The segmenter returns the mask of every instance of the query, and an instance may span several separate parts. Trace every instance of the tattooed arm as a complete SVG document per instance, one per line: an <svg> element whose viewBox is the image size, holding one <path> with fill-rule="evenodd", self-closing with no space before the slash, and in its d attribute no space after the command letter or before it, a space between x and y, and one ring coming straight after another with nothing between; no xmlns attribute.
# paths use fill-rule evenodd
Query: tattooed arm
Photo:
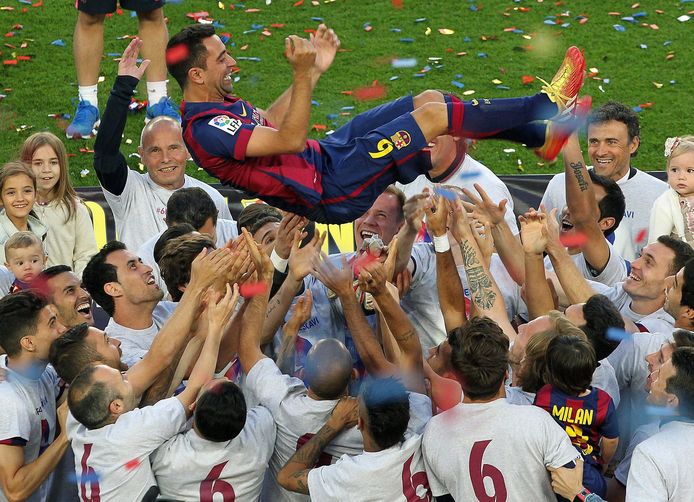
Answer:
<svg viewBox="0 0 694 502"><path fill-rule="evenodd" d="M579 247L586 262L596 276L604 270L610 258L610 249L601 229L600 224L601 216L594 188L589 174L583 161L583 157L577 135L573 134L562 151L565 169L565 181L568 207L575 232L582 234L586 237L586 243ZM614 226L614 218L606 218L605 222L611 219Z"/></svg>
<svg viewBox="0 0 694 502"><path fill-rule="evenodd" d="M325 425L305 444L295 452L284 467L278 472L277 481L286 490L309 495L308 478L309 473L316 463L322 451L344 428L351 427L356 424L358 415L358 404L356 398L344 397L339 401Z"/></svg>
<svg viewBox="0 0 694 502"><path fill-rule="evenodd" d="M486 265L481 258L482 255L473 236L465 210L459 200L454 202L451 230L454 236L459 243L466 273L472 302L473 314L486 316L494 320L508 336L511 342L515 339L516 333L510 323L501 294Z"/></svg>

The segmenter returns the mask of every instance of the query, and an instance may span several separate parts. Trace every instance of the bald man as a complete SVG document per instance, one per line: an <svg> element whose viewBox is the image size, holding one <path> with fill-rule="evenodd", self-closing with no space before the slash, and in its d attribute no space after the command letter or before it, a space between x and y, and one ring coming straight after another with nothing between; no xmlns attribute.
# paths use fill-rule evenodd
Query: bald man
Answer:
<svg viewBox="0 0 694 502"><path fill-rule="evenodd" d="M232 220L231 214L225 200L219 192L207 184L185 175L186 162L189 156L183 141L180 124L170 117L164 116L157 117L149 122L142 131L138 152L147 172L140 173L128 168L125 157L119 150L130 104L138 79L130 74L130 70L119 65L119 72L109 98L94 145L94 167L105 197L113 213L116 225L116 232L129 249L137 250L149 238L166 229L166 206L169 198L174 191L186 187L200 187L210 195L219 211L219 218Z"/></svg>
<svg viewBox="0 0 694 502"><path fill-rule="evenodd" d="M352 358L344 344L334 339L325 339L317 342L307 354L305 377L308 387L299 379L282 374L273 360L265 356L260 349L260 337L267 307L268 294L254 296L244 314L239 351L239 357L243 370L247 375L246 386L257 398L260 404L269 410L277 424L277 435L274 451L269 464L271 476L267 476L266 499L276 501L308 501L308 496L287 491L277 483L277 474L295 452L325 425L340 398L346 394L348 384L355 373L352 368ZM363 443L361 435L357 429L352 427L337 435L321 454L317 465L329 465L345 454L356 455L363 451ZM273 272L270 260L265 258L262 275L270 280Z"/></svg>

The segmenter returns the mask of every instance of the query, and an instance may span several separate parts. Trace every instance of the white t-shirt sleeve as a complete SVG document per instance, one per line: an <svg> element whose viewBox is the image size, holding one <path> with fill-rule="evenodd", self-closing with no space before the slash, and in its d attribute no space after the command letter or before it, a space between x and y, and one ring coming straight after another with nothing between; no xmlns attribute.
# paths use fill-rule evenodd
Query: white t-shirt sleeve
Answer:
<svg viewBox="0 0 694 502"><path fill-rule="evenodd" d="M631 466L632 458L636 447L644 441L659 431L659 428L657 424L650 423L640 427L634 432L626 452L623 458L615 470L614 475L617 480L623 485L626 486Z"/></svg>
<svg viewBox="0 0 694 502"><path fill-rule="evenodd" d="M630 502L644 502L665 501L670 500L668 494L664 476L660 469L660 466L649 456L645 454L642 443L634 451L629 472L626 495L626 499Z"/></svg>
<svg viewBox="0 0 694 502"><path fill-rule="evenodd" d="M546 208L548 212L557 207L559 214L563 210L563 206L566 205L565 200L565 192L564 173L559 173L550 180L543 195L541 202Z"/></svg>
<svg viewBox="0 0 694 502"><path fill-rule="evenodd" d="M0 414L0 444L15 446L24 446L30 441L30 418L26 406L15 392L9 382L0 383L0 406L3 410Z"/></svg>
<svg viewBox="0 0 694 502"><path fill-rule="evenodd" d="M432 440L433 431L433 424L431 429L427 429L423 437L422 444L422 455L429 484L433 496L438 497L449 493L449 491L437 476L437 470L438 468L436 464L437 457L437 453L430 451L427 447ZM435 436L433 440L436 440Z"/></svg>
<svg viewBox="0 0 694 502"><path fill-rule="evenodd" d="M335 464L315 468L310 470L308 476L308 484L311 500L316 501L334 501L338 502L352 499L355 483L360 483L360 480L355 480L350 474L350 470L344 467L343 463L352 461L347 455L343 455Z"/></svg>
<svg viewBox="0 0 694 502"><path fill-rule="evenodd" d="M540 451L544 451L544 462L546 467L558 468L563 466L579 457L579 453L573 446L567 434L552 418L549 414L545 413L542 417L542 424L541 422L542 433L540 436L542 443L542 448Z"/></svg>
<svg viewBox="0 0 694 502"><path fill-rule="evenodd" d="M432 402L428 396L414 392L409 392L410 417L406 434L408 436L418 434L422 434L426 425L432 416Z"/></svg>
<svg viewBox="0 0 694 502"><path fill-rule="evenodd" d="M280 404L286 396L292 393L306 391L303 382L299 379L282 374L272 359L264 358L256 363L250 371L246 379L246 385L258 400L260 404L268 409L274 417L278 412Z"/></svg>
<svg viewBox="0 0 694 502"><path fill-rule="evenodd" d="M123 435L128 437L128 445L138 448L138 454L152 452L166 441L184 429L187 419L185 408L178 398L172 397L158 402L154 405L136 409L121 416L115 423L119 430L123 430Z"/></svg>
<svg viewBox="0 0 694 502"><path fill-rule="evenodd" d="M436 263L435 252L432 244L428 243L420 243L412 247L411 259L414 264L414 270L411 283L411 287L412 289L416 288L417 284L425 278L436 272Z"/></svg>

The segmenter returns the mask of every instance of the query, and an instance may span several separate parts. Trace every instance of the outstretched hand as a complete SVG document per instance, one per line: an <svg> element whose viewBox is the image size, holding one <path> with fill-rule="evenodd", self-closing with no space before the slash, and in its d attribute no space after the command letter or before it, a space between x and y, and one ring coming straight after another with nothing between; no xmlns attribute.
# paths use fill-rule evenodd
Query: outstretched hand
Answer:
<svg viewBox="0 0 694 502"><path fill-rule="evenodd" d="M123 52L121 59L118 65L118 76L130 76L141 79L145 71L150 64L150 60L144 59L138 67L137 61L140 49L143 43L139 37L135 37L130 43Z"/></svg>
<svg viewBox="0 0 694 502"><path fill-rule="evenodd" d="M314 68L321 74L325 72L331 65L335 57L337 51L340 46L340 40L332 29L328 29L325 24L320 24L315 33L311 35L310 39L316 50L316 55L314 64Z"/></svg>

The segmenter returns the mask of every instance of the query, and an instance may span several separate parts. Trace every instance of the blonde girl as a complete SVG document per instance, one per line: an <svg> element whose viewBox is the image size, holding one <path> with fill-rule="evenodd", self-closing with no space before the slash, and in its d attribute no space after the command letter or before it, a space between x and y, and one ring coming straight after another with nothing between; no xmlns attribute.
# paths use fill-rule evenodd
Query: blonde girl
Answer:
<svg viewBox="0 0 694 502"><path fill-rule="evenodd" d="M37 193L34 210L38 217L49 229L45 242L45 246L48 257L48 266L59 265L69 265L79 277L89 260L97 251L97 247L89 211L78 197L70 182L67 155L65 147L61 140L51 132L40 132L32 135L24 141L20 154L21 160L30 165L36 178L37 186Z"/></svg>
<svg viewBox="0 0 694 502"><path fill-rule="evenodd" d="M32 210L36 194L36 180L30 167L19 161L13 161L7 163L0 168L0 200L2 207L0 214L0 265L6 262L4 244L14 234L21 231L30 231L37 235L40 239L44 240L48 229L35 215Z"/></svg>
<svg viewBox="0 0 694 502"><path fill-rule="evenodd" d="M665 143L665 149L667 181L670 188L655 201L650 217L649 234L649 243L655 242L660 235L672 235L694 246L694 136L689 135L680 137L668 138Z"/></svg>

